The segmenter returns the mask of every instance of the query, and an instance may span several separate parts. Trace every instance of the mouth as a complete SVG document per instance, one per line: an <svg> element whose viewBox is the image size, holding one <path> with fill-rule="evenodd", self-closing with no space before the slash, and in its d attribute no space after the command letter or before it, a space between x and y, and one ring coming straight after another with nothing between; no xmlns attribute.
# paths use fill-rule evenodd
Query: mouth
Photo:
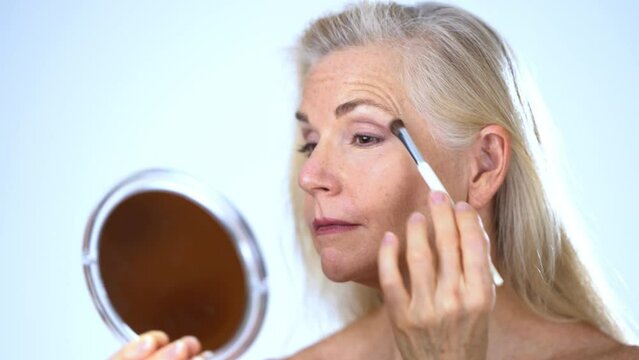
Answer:
<svg viewBox="0 0 639 360"><path fill-rule="evenodd" d="M312 224L313 230L316 235L322 235L340 233L350 231L361 225L352 223L337 219L325 218L315 218Z"/></svg>

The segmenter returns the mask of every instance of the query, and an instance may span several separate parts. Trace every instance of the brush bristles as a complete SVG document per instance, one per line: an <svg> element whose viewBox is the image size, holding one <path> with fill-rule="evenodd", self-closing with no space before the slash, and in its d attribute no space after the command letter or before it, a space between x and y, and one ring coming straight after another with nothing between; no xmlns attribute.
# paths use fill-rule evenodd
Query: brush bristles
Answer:
<svg viewBox="0 0 639 360"><path fill-rule="evenodd" d="M403 121L400 119L394 119L390 124L390 129L391 131L394 135L399 137L399 133L400 129L405 128Z"/></svg>

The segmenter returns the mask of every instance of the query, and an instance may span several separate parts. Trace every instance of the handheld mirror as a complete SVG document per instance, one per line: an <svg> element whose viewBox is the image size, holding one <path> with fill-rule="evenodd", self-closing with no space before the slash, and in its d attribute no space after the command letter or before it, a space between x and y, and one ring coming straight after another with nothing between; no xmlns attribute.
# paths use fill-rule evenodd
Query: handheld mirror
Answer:
<svg viewBox="0 0 639 360"><path fill-rule="evenodd" d="M168 170L146 170L127 178L112 189L99 204L89 219L84 238L83 249L84 272L93 301L104 321L120 340L127 342L144 332L155 329L164 331L173 339L186 335L198 336L209 359L235 359L247 349L255 338L263 321L267 299L266 273L257 243L245 221L230 203L210 188L188 175Z"/></svg>

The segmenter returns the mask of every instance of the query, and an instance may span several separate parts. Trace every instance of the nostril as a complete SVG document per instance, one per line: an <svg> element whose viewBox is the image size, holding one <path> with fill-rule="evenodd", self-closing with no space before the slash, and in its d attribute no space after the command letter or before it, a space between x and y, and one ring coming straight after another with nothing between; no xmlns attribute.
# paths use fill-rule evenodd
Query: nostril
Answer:
<svg viewBox="0 0 639 360"><path fill-rule="evenodd" d="M308 193L308 194L315 195L319 193L329 193L338 192L339 184L337 173L337 168L335 162L327 161L326 155L313 158L309 158L300 169L298 176L298 183L301 189Z"/></svg>
<svg viewBox="0 0 639 360"><path fill-rule="evenodd" d="M301 178L299 182L299 186L305 191L310 193L317 192L326 192L330 191L330 186L319 181L315 179L311 179L304 177L305 178Z"/></svg>

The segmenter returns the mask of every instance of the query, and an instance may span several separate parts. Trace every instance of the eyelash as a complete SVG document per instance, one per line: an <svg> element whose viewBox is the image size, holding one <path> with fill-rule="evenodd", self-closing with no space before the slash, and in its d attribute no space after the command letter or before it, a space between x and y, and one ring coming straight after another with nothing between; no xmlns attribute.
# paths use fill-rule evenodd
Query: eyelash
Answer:
<svg viewBox="0 0 639 360"><path fill-rule="evenodd" d="M297 151L300 153L306 154L307 157L311 157L310 156L317 143L312 143L308 142L310 143L306 143L299 147Z"/></svg>
<svg viewBox="0 0 639 360"><path fill-rule="evenodd" d="M351 144L355 144L365 147L378 144L383 140L382 138L370 135L358 134L353 136ZM297 151L304 154L309 157L314 149L318 143L308 142L299 147ZM358 140L364 140L362 139L367 139L368 141L361 142Z"/></svg>
<svg viewBox="0 0 639 360"><path fill-rule="evenodd" d="M355 134L353 138L353 142L351 143L356 143L359 145L366 146L372 144L372 145L380 143L382 140L382 138L370 135L360 134ZM370 139L371 142L367 142L361 143L362 142L357 142L356 139L363 139L365 138Z"/></svg>

